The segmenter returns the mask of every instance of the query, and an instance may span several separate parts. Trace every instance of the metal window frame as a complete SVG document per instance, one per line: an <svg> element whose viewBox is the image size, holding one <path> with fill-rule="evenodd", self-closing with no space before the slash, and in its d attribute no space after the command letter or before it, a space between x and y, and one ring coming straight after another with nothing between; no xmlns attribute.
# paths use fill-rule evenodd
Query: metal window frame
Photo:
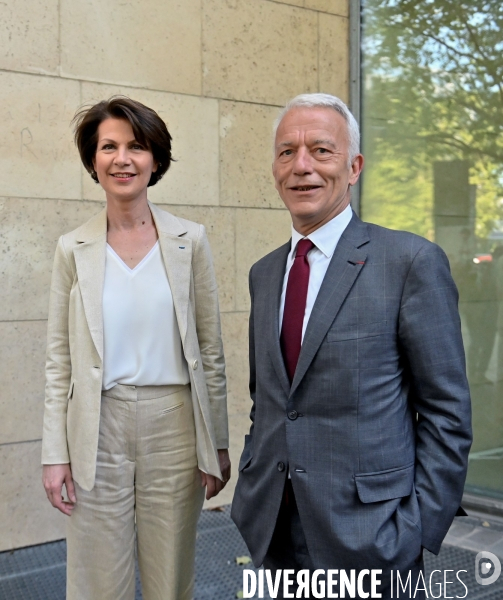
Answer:
<svg viewBox="0 0 503 600"><path fill-rule="evenodd" d="M349 0L349 105L352 113L360 126L361 132L361 0ZM352 189L351 200L351 204L356 214L360 215L361 211L361 176L359 181Z"/></svg>

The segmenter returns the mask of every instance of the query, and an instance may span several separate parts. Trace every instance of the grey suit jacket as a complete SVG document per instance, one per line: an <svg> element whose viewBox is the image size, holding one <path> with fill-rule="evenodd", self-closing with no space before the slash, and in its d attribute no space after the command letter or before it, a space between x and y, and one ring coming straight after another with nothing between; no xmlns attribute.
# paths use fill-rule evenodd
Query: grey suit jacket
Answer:
<svg viewBox="0 0 503 600"><path fill-rule="evenodd" d="M417 560L422 546L437 554L462 498L471 438L471 410L457 305L457 291L450 274L447 258L439 247L415 235L363 223L354 215L335 251L314 306L305 334L294 380L290 386L282 357L279 339L279 305L289 243L263 258L251 268L250 365L251 425L239 466L239 476L231 513L258 566L263 562L273 532L289 468L311 558L317 568L362 569L409 569Z"/></svg>
<svg viewBox="0 0 503 600"><path fill-rule="evenodd" d="M42 464L71 463L73 477L87 491L94 487L98 443L103 369L103 325L102 302L105 267L107 222L105 209L79 228L61 237L57 247L52 276L48 326L46 373L46 391L42 448ZM209 245L203 226L177 217L149 203L158 234L160 246L171 290L185 358L189 367L196 433L198 466L207 473L221 478L217 449L228 447L225 369L221 337L216 282Z"/></svg>

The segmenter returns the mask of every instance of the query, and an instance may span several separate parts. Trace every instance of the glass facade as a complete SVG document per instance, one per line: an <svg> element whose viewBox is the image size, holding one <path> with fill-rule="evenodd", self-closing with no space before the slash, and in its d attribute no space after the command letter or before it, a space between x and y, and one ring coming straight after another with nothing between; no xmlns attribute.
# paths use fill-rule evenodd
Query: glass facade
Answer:
<svg viewBox="0 0 503 600"><path fill-rule="evenodd" d="M363 219L388 227L415 232L441 245L448 255L460 295L460 310L473 403L474 444L471 453L466 491L503 500L503 3L499 0L453 2L449 0L363 0L362 5L362 43L361 116L363 151L366 161L361 187L360 213Z"/></svg>

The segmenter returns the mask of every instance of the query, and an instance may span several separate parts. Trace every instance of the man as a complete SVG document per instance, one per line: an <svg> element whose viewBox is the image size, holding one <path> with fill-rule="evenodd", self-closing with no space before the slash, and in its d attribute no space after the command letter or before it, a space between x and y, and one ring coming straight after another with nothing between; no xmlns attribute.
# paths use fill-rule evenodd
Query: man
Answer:
<svg viewBox="0 0 503 600"><path fill-rule="evenodd" d="M421 598L422 547L436 554L461 502L471 438L470 404L455 287L444 252L436 245L414 234L394 231L362 222L350 209L350 188L357 182L363 165L357 123L342 100L323 93L298 96L288 103L276 123L273 170L276 187L292 218L292 240L257 262L250 271L250 357L251 427L241 459L231 515L249 547L254 563L270 569L296 569L382 570L380 592L383 598L409 597L409 592L399 595L390 596L391 574L399 569L402 581L411 573L412 597Z"/></svg>

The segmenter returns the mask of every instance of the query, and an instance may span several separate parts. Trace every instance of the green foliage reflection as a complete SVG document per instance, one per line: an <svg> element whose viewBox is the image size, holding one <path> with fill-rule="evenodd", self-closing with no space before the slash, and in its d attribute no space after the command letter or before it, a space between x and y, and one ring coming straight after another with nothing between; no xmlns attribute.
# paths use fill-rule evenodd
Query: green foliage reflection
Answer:
<svg viewBox="0 0 503 600"><path fill-rule="evenodd" d="M471 183L477 186L476 234L479 246L488 246L487 237L502 217L501 200L503 193L503 4L500 0L453 2L449 0L366 0L363 4L364 33L363 52L363 133L366 168L363 181L362 210L364 218L394 228L406 229L433 238L432 210L433 206L432 162L467 158L471 163Z"/></svg>

